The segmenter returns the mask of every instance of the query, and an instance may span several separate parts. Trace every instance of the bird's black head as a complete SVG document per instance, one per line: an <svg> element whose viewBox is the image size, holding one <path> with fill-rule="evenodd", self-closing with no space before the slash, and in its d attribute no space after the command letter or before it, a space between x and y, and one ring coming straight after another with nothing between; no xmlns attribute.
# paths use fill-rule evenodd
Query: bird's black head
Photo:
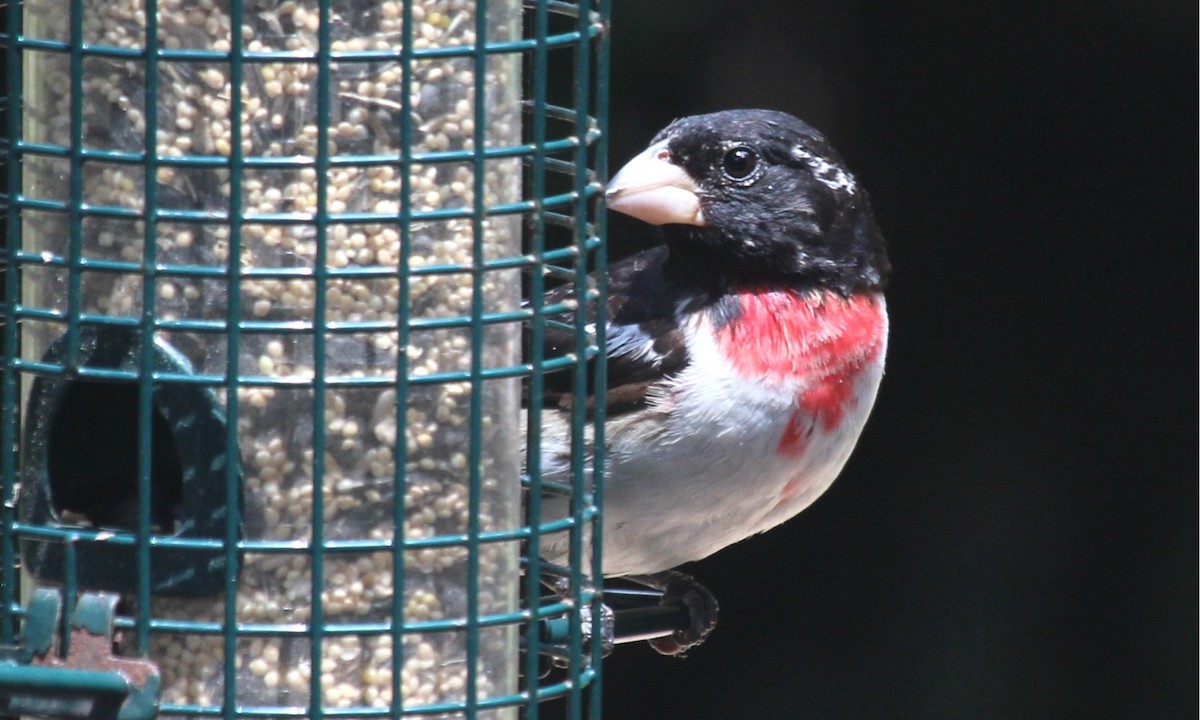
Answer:
<svg viewBox="0 0 1200 720"><path fill-rule="evenodd" d="M697 269L714 268L729 281L781 278L803 286L826 287L847 293L857 290L884 288L890 269L884 241L874 221L868 196L819 132L786 113L762 110L733 110L678 119L659 133L649 147L614 176L607 192L609 207L663 227L673 262Z"/></svg>

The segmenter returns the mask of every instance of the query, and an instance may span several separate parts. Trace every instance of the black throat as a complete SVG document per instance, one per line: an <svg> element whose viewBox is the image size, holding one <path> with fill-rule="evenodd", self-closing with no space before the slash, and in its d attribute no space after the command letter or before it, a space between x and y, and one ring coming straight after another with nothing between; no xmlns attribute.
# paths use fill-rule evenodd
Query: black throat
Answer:
<svg viewBox="0 0 1200 720"><path fill-rule="evenodd" d="M776 237L768 233L756 234L752 244L718 229L685 225L663 225L662 229L668 253L664 269L667 281L676 287L717 298L734 288L754 286L794 290L800 292L827 290L846 296L860 292L883 291L890 273L890 265L881 233L868 216L865 223L848 227L830 227L816 239Z"/></svg>

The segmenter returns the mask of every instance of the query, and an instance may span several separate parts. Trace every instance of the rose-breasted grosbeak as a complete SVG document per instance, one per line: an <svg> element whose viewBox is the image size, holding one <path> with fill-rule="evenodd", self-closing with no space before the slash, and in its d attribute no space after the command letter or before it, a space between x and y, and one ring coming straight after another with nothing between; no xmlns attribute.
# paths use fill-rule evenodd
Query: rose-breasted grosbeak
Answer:
<svg viewBox="0 0 1200 720"><path fill-rule="evenodd" d="M715 622L716 600L688 577L669 570L778 525L806 508L831 485L850 455L873 404L883 371L888 327L883 291L890 269L884 241L873 219L868 197L821 134L789 114L760 110L733 110L675 120L613 177L607 191L608 207L661 227L666 244L612 264L608 278L606 472L602 565L606 576L628 576L667 591L666 601L684 601L692 609L692 628L653 642L660 652L675 654L701 641ZM543 447L544 477L564 481L569 471L569 437L564 420L548 410ZM547 378L547 403L561 410L583 399L572 397L570 377ZM546 355L568 353L575 345L569 333L546 329ZM551 562L566 559L566 537L547 536L541 552ZM547 514L566 514L564 501L547 500ZM567 286L550 293L557 300L574 293Z"/></svg>

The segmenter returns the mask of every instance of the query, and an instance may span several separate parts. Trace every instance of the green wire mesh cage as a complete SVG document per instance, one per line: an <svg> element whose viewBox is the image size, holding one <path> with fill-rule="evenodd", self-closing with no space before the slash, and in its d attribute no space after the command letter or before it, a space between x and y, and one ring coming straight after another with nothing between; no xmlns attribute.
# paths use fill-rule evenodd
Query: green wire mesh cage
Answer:
<svg viewBox="0 0 1200 720"><path fill-rule="evenodd" d="M0 713L73 716L535 718L546 698L565 696L569 715L597 717L600 644L599 557L588 541L598 521L601 457L584 451L604 419L577 408L569 484L540 479L541 377L548 372L572 373L581 390L602 341L578 302L545 303L544 291L565 281L603 297L589 274L603 269L603 220L594 203L603 179L607 3L485 0L26 0L5 5L5 33L3 476L0 541ZM536 548L554 532L568 535L572 561L548 583ZM555 322L574 329L576 346L561 357L544 357L539 337ZM542 496L568 496L568 515L542 518Z"/></svg>

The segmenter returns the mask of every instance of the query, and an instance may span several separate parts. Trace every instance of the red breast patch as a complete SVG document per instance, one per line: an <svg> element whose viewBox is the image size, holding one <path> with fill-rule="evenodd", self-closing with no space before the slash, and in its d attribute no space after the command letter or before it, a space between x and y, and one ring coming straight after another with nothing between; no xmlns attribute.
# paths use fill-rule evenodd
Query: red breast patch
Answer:
<svg viewBox="0 0 1200 720"><path fill-rule="evenodd" d="M882 348L886 329L886 319L881 302L875 294L844 298L833 293L801 294L783 291L746 291L737 293L739 314L719 330L717 339L719 348L740 373L765 380L796 381L802 388L799 399L800 408L788 423L778 449L782 454L798 454L804 449L815 420L827 429L837 426L855 402L854 382L867 364L876 359Z"/></svg>

